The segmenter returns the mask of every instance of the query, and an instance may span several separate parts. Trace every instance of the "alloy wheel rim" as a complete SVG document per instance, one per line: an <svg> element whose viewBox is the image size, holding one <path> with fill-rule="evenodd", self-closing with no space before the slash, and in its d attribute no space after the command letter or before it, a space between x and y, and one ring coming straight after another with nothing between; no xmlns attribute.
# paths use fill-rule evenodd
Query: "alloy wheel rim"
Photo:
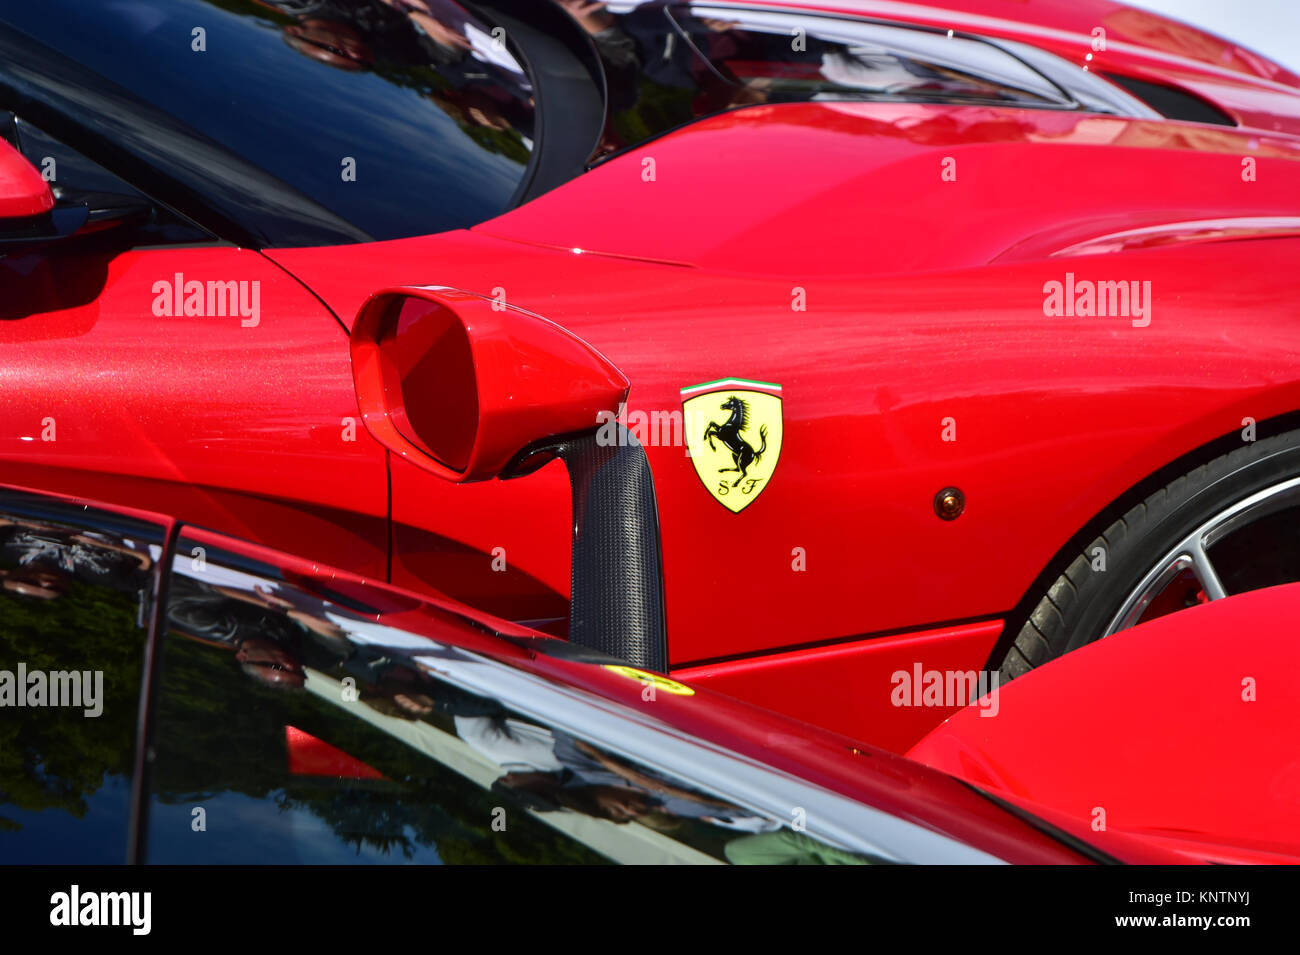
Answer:
<svg viewBox="0 0 1300 955"><path fill-rule="evenodd" d="M1162 557L1146 574L1121 605L1101 636L1106 637L1137 624L1155 599L1181 574L1189 571L1200 584L1205 597L1211 602L1229 595L1209 552L1215 544L1256 521L1300 504L1300 476L1267 487L1221 510L1200 524Z"/></svg>

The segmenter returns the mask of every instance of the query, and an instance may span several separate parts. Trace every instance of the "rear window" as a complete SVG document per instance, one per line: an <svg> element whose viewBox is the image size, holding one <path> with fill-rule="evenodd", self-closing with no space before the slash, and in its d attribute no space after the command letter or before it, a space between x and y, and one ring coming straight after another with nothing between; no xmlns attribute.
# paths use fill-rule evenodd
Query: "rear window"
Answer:
<svg viewBox="0 0 1300 955"><path fill-rule="evenodd" d="M44 45L56 56L94 72L112 89L176 120L178 128L267 173L286 188L377 240L471 226L503 212L522 190L534 144L533 86L503 30L454 0L126 0L91 4L81 0L45 0L38 4L8 5L0 20ZM273 222L254 228L272 244L286 244Z"/></svg>

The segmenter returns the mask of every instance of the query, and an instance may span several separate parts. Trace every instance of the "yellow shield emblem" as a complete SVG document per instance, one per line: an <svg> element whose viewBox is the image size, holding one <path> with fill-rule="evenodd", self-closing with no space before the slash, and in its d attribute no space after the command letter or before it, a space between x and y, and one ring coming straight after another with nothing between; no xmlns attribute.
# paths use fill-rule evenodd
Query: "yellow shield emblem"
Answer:
<svg viewBox="0 0 1300 955"><path fill-rule="evenodd" d="M736 514L753 502L769 484L780 456L783 432L781 386L769 383L731 378L681 388L685 440L695 470L706 488L724 506Z"/></svg>

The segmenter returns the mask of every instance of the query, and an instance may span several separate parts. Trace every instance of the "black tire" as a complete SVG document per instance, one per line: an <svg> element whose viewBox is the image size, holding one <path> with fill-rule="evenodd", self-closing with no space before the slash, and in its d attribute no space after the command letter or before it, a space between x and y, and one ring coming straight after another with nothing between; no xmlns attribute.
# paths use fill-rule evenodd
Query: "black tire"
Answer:
<svg viewBox="0 0 1300 955"><path fill-rule="evenodd" d="M1206 521L1229 506L1281 481L1300 476L1300 429L1247 444L1191 470L1154 493L1111 524L1069 564L1034 607L1000 665L1000 679L1005 682L1100 637L1146 574L1189 534ZM1101 547L1105 557L1105 570L1093 570L1095 549ZM1300 566L1289 579L1300 579Z"/></svg>

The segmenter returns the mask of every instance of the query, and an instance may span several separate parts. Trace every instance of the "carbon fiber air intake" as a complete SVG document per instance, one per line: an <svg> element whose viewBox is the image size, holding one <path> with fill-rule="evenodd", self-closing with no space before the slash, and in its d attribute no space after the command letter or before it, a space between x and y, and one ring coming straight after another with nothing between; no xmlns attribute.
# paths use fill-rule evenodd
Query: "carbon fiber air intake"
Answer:
<svg viewBox="0 0 1300 955"><path fill-rule="evenodd" d="M565 462L571 480L573 524L569 642L602 652L647 670L666 672L668 664L657 504L653 481L645 452L633 435L620 425L617 444L600 443L595 432L561 437L529 449L520 459L515 474L525 473L556 456Z"/></svg>

